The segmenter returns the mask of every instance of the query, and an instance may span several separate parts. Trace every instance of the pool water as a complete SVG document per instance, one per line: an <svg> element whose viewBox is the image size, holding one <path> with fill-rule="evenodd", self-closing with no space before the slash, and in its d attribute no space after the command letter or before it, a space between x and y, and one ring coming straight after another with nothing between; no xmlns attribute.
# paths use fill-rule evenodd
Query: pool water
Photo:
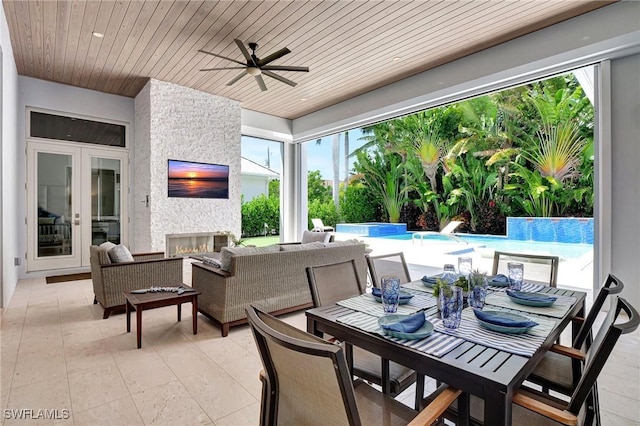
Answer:
<svg viewBox="0 0 640 426"><path fill-rule="evenodd" d="M487 248L500 251L538 253L548 254L568 259L572 259L579 258L588 253L593 249L592 244L544 242L534 241L511 240L506 237L481 235L460 234L446 235L436 233L423 236L423 244L427 244L430 241L456 243L460 245L447 254L460 254L473 251L477 248ZM411 240L413 233L380 237L386 239ZM419 245L421 240L417 236L414 240L414 244ZM473 249L470 247L464 247L465 244L473 244Z"/></svg>

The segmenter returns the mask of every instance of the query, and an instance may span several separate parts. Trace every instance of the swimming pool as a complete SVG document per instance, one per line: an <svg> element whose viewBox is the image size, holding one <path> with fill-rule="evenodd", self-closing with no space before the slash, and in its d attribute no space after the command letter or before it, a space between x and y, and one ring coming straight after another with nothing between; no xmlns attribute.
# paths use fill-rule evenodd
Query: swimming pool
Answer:
<svg viewBox="0 0 640 426"><path fill-rule="evenodd" d="M476 249L486 248L501 251L515 252L540 253L548 254L568 259L574 259L579 258L588 253L593 249L592 244L543 242L535 241L527 241L508 239L507 237L483 235L461 234L456 234L446 235L436 233L423 236L424 244L428 244L429 241L436 242L444 242L452 244L451 249L447 254L459 254L468 253L472 251L479 251ZM409 232L401 235L391 235L378 238L402 240L411 240L413 233ZM414 244L420 244L419 239L415 239ZM464 247L468 244L472 244L472 247Z"/></svg>

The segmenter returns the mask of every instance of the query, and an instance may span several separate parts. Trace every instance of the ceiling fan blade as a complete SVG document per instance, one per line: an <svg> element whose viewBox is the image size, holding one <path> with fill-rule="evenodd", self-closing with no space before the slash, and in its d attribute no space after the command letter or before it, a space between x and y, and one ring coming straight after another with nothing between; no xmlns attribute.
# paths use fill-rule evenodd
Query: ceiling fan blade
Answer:
<svg viewBox="0 0 640 426"><path fill-rule="evenodd" d="M243 71L227 83L227 86L231 86L232 85L246 75L246 73L247 72Z"/></svg>
<svg viewBox="0 0 640 426"><path fill-rule="evenodd" d="M263 70L288 71L309 72L309 68L307 67L291 66L284 66L268 65L261 68Z"/></svg>
<svg viewBox="0 0 640 426"><path fill-rule="evenodd" d="M262 92L267 91L267 88L261 75L256 75L255 78Z"/></svg>
<svg viewBox="0 0 640 426"><path fill-rule="evenodd" d="M251 56L241 40L237 39L234 39L238 47L247 61L247 64L252 63L257 66L257 65Z"/></svg>
<svg viewBox="0 0 640 426"><path fill-rule="evenodd" d="M207 54L220 58L234 62L244 66L246 66L246 64L242 62L220 55L202 50L199 49L198 52L204 53Z"/></svg>
<svg viewBox="0 0 640 426"><path fill-rule="evenodd" d="M212 71L223 70L242 69L246 69L246 67L225 67L223 68L213 68L201 69L198 71Z"/></svg>
<svg viewBox="0 0 640 426"><path fill-rule="evenodd" d="M262 72L263 74L280 81L293 87L294 87L298 84L290 80L280 76L272 72L263 69Z"/></svg>
<svg viewBox="0 0 640 426"><path fill-rule="evenodd" d="M271 54L264 58L259 60L258 66L261 67L277 59L278 59L287 54L291 52L290 51L289 49L285 47Z"/></svg>

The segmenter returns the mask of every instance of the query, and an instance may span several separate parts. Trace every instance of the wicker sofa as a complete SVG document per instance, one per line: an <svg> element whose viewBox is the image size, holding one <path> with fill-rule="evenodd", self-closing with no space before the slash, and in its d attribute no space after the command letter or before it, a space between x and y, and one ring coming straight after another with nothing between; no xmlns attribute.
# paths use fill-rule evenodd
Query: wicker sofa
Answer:
<svg viewBox="0 0 640 426"><path fill-rule="evenodd" d="M133 254L134 262L112 263L109 257L107 250L99 246L91 245L90 250L91 277L93 282L94 298L94 304L99 303L104 309L103 319L107 319L113 310L124 310L125 300L123 292L155 286L175 286L183 283L183 257L165 258L163 252Z"/></svg>
<svg viewBox="0 0 640 426"><path fill-rule="evenodd" d="M312 307L312 301L306 274L306 267L333 263L351 259L355 260L361 279L366 282L365 244L337 242L324 244L320 243L310 243L312 248L304 249L304 244L297 247L281 247L279 252L238 255L231 256L228 271L198 262L192 264L192 287L201 292L198 302L198 310L220 326L223 337L228 335L229 327L246 323L245 307L252 304L265 311L276 315Z"/></svg>

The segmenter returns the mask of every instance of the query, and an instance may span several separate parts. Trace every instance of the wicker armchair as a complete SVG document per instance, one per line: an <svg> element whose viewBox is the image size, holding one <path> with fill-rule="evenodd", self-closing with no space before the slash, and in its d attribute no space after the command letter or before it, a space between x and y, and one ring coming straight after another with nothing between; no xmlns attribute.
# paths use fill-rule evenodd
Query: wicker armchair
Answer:
<svg viewBox="0 0 640 426"><path fill-rule="evenodd" d="M123 292L155 286L175 286L181 284L183 280L183 261L182 257L165 258L162 252L138 254L133 254L134 262L111 263L107 251L99 246L91 245L90 253L91 274L94 292L94 304L99 303L104 309L103 319L107 319L113 310L120 310L124 311L125 299Z"/></svg>

